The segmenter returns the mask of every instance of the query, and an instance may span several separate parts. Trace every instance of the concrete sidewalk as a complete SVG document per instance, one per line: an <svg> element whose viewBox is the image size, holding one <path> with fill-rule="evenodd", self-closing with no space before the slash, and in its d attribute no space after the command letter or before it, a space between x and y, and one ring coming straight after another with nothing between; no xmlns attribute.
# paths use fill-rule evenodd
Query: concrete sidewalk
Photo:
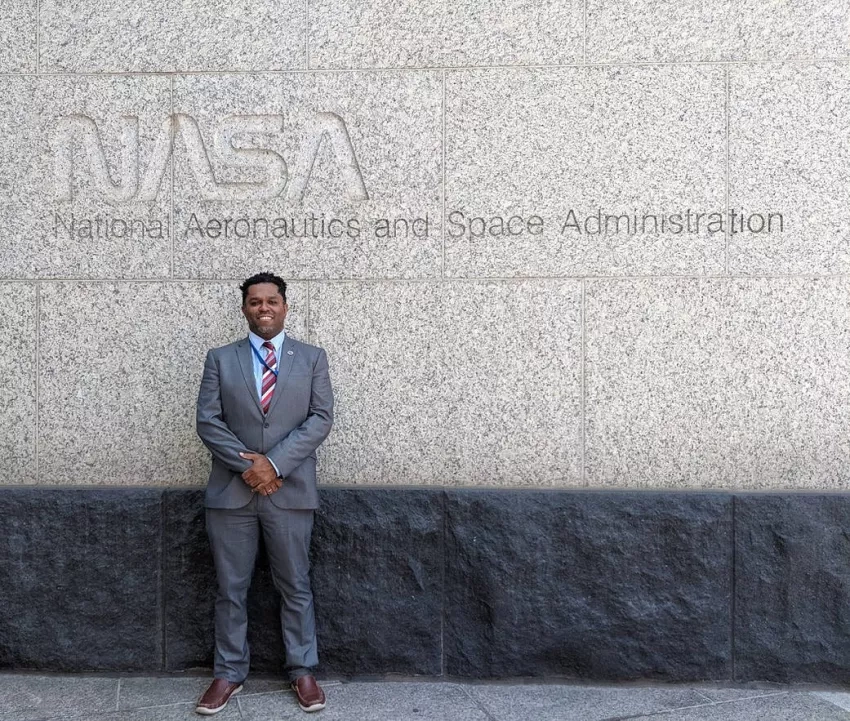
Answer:
<svg viewBox="0 0 850 721"><path fill-rule="evenodd" d="M681 685L583 685L563 683L476 683L428 680L322 681L327 697L327 709L310 715L300 711L292 694L279 679L260 678L248 680L242 693L214 718L224 721L277 721L287 719L326 721L596 721L653 719L675 721L850 721L850 693L795 687L736 688L713 684ZM75 721L199 721L202 717L193 712L194 702L209 682L209 676L158 677L0 673L0 721L33 721L67 719Z"/></svg>

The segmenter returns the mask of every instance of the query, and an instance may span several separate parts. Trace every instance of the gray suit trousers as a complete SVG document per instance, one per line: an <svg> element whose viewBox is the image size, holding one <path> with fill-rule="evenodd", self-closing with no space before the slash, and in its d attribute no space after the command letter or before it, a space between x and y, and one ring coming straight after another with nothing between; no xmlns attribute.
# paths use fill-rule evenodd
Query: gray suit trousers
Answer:
<svg viewBox="0 0 850 721"><path fill-rule="evenodd" d="M248 675L250 659L247 637L247 595L254 569L261 531L266 547L274 583L282 598L280 615L283 638L286 651L285 665L291 680L310 671L318 662L313 600L309 575L309 552L314 513L312 509L282 509L273 504L269 497L256 493L246 506L234 509L206 508L206 524L215 564L218 586L215 608L215 648L214 677L240 683Z"/></svg>

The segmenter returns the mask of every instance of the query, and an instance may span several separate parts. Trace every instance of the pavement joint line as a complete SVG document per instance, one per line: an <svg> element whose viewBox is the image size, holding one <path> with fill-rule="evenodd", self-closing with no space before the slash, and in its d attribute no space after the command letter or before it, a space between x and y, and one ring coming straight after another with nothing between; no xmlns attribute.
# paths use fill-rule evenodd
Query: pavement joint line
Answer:
<svg viewBox="0 0 850 721"><path fill-rule="evenodd" d="M184 706L193 706L195 702L191 701L181 701L179 702L174 702L166 704L135 706L120 709L121 712L128 713L132 711L140 711L144 710L168 708ZM101 714L114 713L113 711L106 711L104 712L97 712Z"/></svg>
<svg viewBox="0 0 850 721"><path fill-rule="evenodd" d="M708 700L712 703L704 705L715 705L721 703L726 703L749 700L785 694L798 693L806 693L808 692L796 691L798 692L790 691L768 691L763 693L755 692L752 695L744 696L734 699L729 699L722 701L716 701L712 699ZM734 690L733 688L728 690Z"/></svg>
<svg viewBox="0 0 850 721"><path fill-rule="evenodd" d="M695 693L700 696L702 696L707 702L711 702L714 700L707 695L696 689L694 689Z"/></svg>
<svg viewBox="0 0 850 721"><path fill-rule="evenodd" d="M834 707L843 711L847 714L850 714L850 710L844 706L840 705L821 695L825 693L847 693L840 691L835 692L833 691L824 692L819 690L818 692L810 692L807 694L813 696L816 698L833 706Z"/></svg>
<svg viewBox="0 0 850 721"><path fill-rule="evenodd" d="M706 689L684 685L698 696L708 698L708 691L733 691L743 694L737 698L718 700L709 700L705 703L697 703L679 707L648 710L638 713L630 713L603 718L598 721L635 721L639 719L661 719L665 716L676 718L676 714L686 710L709 708L716 706L730 706L730 713L734 715L734 704L740 704L752 700L765 699L776 696L798 697L818 697L819 693L839 692L839 688L820 690L813 690L808 688L792 689L765 689L727 688L723 687ZM435 686L443 688L457 686L472 703L471 708L477 708L488 721L499 721L504 718L498 710L492 711L487 708L475 692L476 683L441 680L436 680ZM100 710L94 711L75 710L61 717L53 716L37 717L43 721L58 721L82 718L99 718L114 715L115 710ZM285 687L278 690L262 691L251 694L243 693L236 697L237 718L246 721L258 718L241 704L243 697L251 698L289 692ZM190 701L173 702L138 706L117 710L118 714L125 714L152 709L182 709L192 706ZM350 682L329 679L323 686L359 685L356 681ZM115 704L120 706L120 694L123 686L121 677L117 678ZM847 709L822 698L830 705L847 713ZM498 683L494 686L508 686L517 687L518 684ZM636 691L647 687L637 686L632 688ZM39 713L38 709L25 709L30 712ZM295 716L287 715L279 718L295 718ZM414 681L414 685L426 685L418 683ZM485 684L486 688L495 684ZM586 686L580 683L577 688ZM7 675L11 678L16 676L12 674ZM27 678L24 674L19 678ZM0 674L1 679L6 674Z"/></svg>
<svg viewBox="0 0 850 721"><path fill-rule="evenodd" d="M737 703L758 698L764 698L774 696L789 695L793 692L782 691L784 692L771 693L763 695L743 697L745 698L730 699L703 704L699 704L654 711L633 715L614 717L601 720L602 721L626 721L630 719L637 719L655 716L661 716L685 710L726 705Z"/></svg>
<svg viewBox="0 0 850 721"><path fill-rule="evenodd" d="M121 680L120 676L118 679L116 691L116 706L115 710L118 711L120 710L120 700Z"/></svg>
<svg viewBox="0 0 850 721"><path fill-rule="evenodd" d="M750 695L734 699L718 700L710 700L710 703L705 704L701 704L698 706L707 705L715 705L727 703L733 703L737 702L786 694L801 693L808 693L801 691L774 691L762 693L754 692L753 695ZM690 706L688 707L681 707L684 708L694 708L694 706Z"/></svg>
<svg viewBox="0 0 850 721"><path fill-rule="evenodd" d="M195 703L191 700L186 700L163 704L159 704L134 706L123 709L117 709L115 710L130 711L143 710L161 708L184 705ZM279 690L250 693L241 692L235 696L237 704L241 698L265 696L277 694L284 694L289 693L289 689L279 689ZM323 687L327 686L325 683Z"/></svg>
<svg viewBox="0 0 850 721"><path fill-rule="evenodd" d="M459 686L462 691L484 714L488 721L499 721L483 704L479 699L470 692L466 685L462 684L455 684Z"/></svg>
<svg viewBox="0 0 850 721"><path fill-rule="evenodd" d="M71 721L82 718L85 721L93 718L96 719L103 716L116 714L114 710L75 710L68 716L66 712L61 715L53 715L34 717L30 721ZM7 713L36 713L40 711L39 709L31 709L20 709ZM8 715L1 721L14 721L13 717Z"/></svg>

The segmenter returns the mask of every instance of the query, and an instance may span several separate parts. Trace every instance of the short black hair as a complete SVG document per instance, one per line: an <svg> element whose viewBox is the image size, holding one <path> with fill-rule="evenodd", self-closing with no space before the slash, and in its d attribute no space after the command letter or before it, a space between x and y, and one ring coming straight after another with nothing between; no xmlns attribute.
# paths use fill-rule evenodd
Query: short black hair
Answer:
<svg viewBox="0 0 850 721"><path fill-rule="evenodd" d="M277 286L279 292L286 304L286 283L282 278L272 273L262 272L254 275L245 280L240 287L242 295L242 303L245 304L249 288L254 285L262 283L271 283Z"/></svg>

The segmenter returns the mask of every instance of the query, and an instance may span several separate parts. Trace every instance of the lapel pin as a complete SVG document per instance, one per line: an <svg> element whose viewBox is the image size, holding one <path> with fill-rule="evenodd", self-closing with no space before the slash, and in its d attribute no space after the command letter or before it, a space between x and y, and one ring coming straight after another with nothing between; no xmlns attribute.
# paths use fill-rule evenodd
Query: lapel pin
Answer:
<svg viewBox="0 0 850 721"><path fill-rule="evenodd" d="M288 356L289 355L293 355L293 351L292 350L288 350L290 351L287 351Z"/></svg>

